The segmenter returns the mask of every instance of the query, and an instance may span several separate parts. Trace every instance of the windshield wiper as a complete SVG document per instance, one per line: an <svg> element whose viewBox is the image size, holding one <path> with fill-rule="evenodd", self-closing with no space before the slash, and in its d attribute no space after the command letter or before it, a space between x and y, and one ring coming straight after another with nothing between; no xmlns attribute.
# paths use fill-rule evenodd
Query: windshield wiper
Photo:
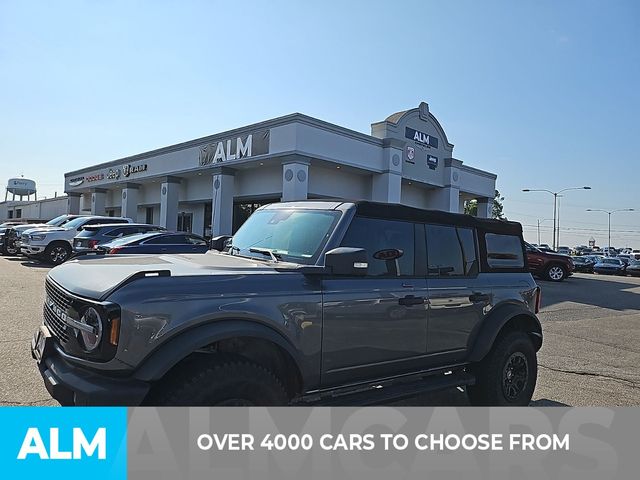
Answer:
<svg viewBox="0 0 640 480"><path fill-rule="evenodd" d="M281 259L281 255L276 253L271 249L258 247L252 247L248 250L253 253L260 253L264 255L269 255L274 262L277 263L279 259L279 256Z"/></svg>

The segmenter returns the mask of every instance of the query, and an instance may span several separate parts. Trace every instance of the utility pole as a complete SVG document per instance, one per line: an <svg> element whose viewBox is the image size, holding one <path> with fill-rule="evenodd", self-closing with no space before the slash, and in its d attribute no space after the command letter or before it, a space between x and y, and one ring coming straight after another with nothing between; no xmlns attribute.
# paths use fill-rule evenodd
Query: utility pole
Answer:
<svg viewBox="0 0 640 480"><path fill-rule="evenodd" d="M627 208L623 209L619 209L611 211L606 210L602 209L588 209L585 211L591 212L595 212L595 211L607 213L608 215L608 254L610 257L611 245L611 214L618 212L625 212L634 211L634 208Z"/></svg>

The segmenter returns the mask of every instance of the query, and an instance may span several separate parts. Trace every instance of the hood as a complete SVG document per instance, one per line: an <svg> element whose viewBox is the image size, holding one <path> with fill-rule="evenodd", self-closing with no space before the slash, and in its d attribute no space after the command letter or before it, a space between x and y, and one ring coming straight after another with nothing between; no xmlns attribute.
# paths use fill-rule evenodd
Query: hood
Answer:
<svg viewBox="0 0 640 480"><path fill-rule="evenodd" d="M273 264L244 257L234 256L211 251L205 254L153 255L135 255L87 256L74 259L54 268L49 272L48 277L65 289L77 295L93 299L103 299L124 284L140 276L180 276L240 274L245 273L272 273L276 271ZM297 265L280 262L277 267Z"/></svg>
<svg viewBox="0 0 640 480"><path fill-rule="evenodd" d="M55 231L62 231L66 230L66 229L59 227L43 226L45 227L39 226L41 227L32 228L25 230L22 231L21 234L25 234L44 233Z"/></svg>
<svg viewBox="0 0 640 480"><path fill-rule="evenodd" d="M56 228L60 228L45 224L29 224L27 225L23 225L15 227L10 227L19 234L21 234L28 230L32 230L36 229L40 230Z"/></svg>

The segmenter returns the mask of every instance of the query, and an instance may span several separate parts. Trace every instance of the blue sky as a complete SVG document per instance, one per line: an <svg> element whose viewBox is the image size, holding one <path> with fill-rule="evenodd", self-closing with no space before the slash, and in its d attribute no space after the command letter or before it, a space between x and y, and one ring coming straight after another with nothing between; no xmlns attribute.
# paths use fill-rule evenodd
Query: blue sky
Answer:
<svg viewBox="0 0 640 480"><path fill-rule="evenodd" d="M561 201L561 244L583 244L592 234L601 245L606 245L606 214L584 212L588 208L637 208L637 212L614 214L612 244L640 246L640 194L637 187L640 159L640 1L357 1L349 2L83 1L45 2L0 0L0 182L20 174L37 181L41 195L62 194L63 172L297 111L369 134L371 123L427 100L454 145L454 155L470 165L497 173L507 216L524 224L527 239L536 242L535 220L553 217L551 195L521 192L521 188L559 189L589 184L591 191L570 191ZM551 221L545 221L541 239L551 244Z"/></svg>

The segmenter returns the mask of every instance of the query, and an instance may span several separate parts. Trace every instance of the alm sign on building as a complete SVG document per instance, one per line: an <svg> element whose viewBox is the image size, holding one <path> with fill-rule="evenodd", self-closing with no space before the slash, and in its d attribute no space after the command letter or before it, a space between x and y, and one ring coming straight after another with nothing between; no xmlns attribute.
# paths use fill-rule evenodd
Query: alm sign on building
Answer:
<svg viewBox="0 0 640 480"><path fill-rule="evenodd" d="M244 136L239 136L234 139L228 139L204 145L200 147L199 162L199 166L206 166L217 163L227 162L269 153L270 130L267 130L263 132L248 134Z"/></svg>

